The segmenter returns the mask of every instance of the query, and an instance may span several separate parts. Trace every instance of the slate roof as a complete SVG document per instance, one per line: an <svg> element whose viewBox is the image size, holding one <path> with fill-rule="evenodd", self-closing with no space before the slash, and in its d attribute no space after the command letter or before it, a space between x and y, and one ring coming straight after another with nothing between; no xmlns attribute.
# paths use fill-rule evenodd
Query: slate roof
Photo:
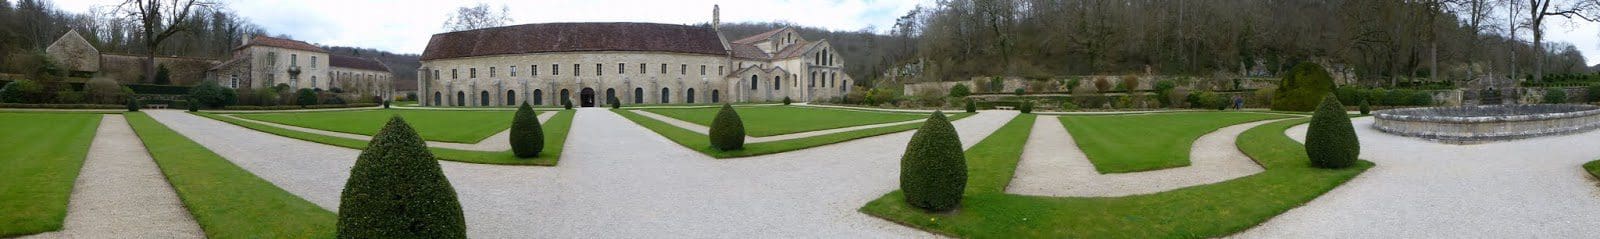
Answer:
<svg viewBox="0 0 1600 239"><path fill-rule="evenodd" d="M509 26L443 33L433 35L421 57L422 61L455 58L511 54L588 51L643 51L722 55L728 54L715 30L709 27L650 23L546 23Z"/></svg>
<svg viewBox="0 0 1600 239"><path fill-rule="evenodd" d="M371 59L337 55L329 55L329 65L332 67L337 67L378 71L389 72L390 69L378 61Z"/></svg>
<svg viewBox="0 0 1600 239"><path fill-rule="evenodd" d="M323 53L327 53L327 51L319 47L302 41L264 36L258 36L252 38L247 44L239 46L238 48L243 48L251 46L264 46L281 48L307 51Z"/></svg>
<svg viewBox="0 0 1600 239"><path fill-rule="evenodd" d="M750 44L759 42L770 38L774 35L790 28L785 27L754 35L737 40L733 41L732 43L746 44Z"/></svg>

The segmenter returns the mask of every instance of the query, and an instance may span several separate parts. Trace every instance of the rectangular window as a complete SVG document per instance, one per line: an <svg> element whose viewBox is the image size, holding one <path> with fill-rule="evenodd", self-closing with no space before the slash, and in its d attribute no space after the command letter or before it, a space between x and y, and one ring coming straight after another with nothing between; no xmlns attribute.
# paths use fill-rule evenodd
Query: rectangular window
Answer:
<svg viewBox="0 0 1600 239"><path fill-rule="evenodd" d="M311 56L310 60L311 66L309 66L313 69L316 69L318 65L318 60L316 56Z"/></svg>
<svg viewBox="0 0 1600 239"><path fill-rule="evenodd" d="M573 64L573 75L576 76L581 76L581 64Z"/></svg>
<svg viewBox="0 0 1600 239"><path fill-rule="evenodd" d="M489 76L490 78L497 77L496 70L497 70L496 67L490 67L489 70Z"/></svg>
<svg viewBox="0 0 1600 239"><path fill-rule="evenodd" d="M625 74L625 70L626 64L624 63L618 63L618 74Z"/></svg>
<svg viewBox="0 0 1600 239"><path fill-rule="evenodd" d="M290 66L298 66L297 61L297 54L291 54L291 62Z"/></svg>
<svg viewBox="0 0 1600 239"><path fill-rule="evenodd" d="M603 76L603 64L597 63L596 64L596 75L599 76Z"/></svg>
<svg viewBox="0 0 1600 239"><path fill-rule="evenodd" d="M639 68L639 74L647 74L648 71L646 63L640 63Z"/></svg>
<svg viewBox="0 0 1600 239"><path fill-rule="evenodd" d="M458 69L452 69L452 79L458 79L459 77L458 73Z"/></svg>
<svg viewBox="0 0 1600 239"><path fill-rule="evenodd" d="M551 71L552 74L550 75L559 75L559 64L552 64Z"/></svg>
<svg viewBox="0 0 1600 239"><path fill-rule="evenodd" d="M272 66L276 66L277 55L276 52L268 52L266 58L267 64L265 65Z"/></svg>
<svg viewBox="0 0 1600 239"><path fill-rule="evenodd" d="M726 75L726 73L724 73L724 67L726 66L718 66L718 75Z"/></svg>
<svg viewBox="0 0 1600 239"><path fill-rule="evenodd" d="M700 65L700 72L699 70L700 75L705 75L706 73L706 65Z"/></svg>
<svg viewBox="0 0 1600 239"><path fill-rule="evenodd" d="M661 64L660 70L660 74L667 74L667 64Z"/></svg>
<svg viewBox="0 0 1600 239"><path fill-rule="evenodd" d="M469 68L469 78L476 78L477 76L476 72L477 74L476 68Z"/></svg>
<svg viewBox="0 0 1600 239"><path fill-rule="evenodd" d="M530 65L530 76L537 76L538 74L538 70L537 65Z"/></svg>
<svg viewBox="0 0 1600 239"><path fill-rule="evenodd" d="M680 67L680 74L682 75L686 75L687 73L687 64L681 64Z"/></svg>
<svg viewBox="0 0 1600 239"><path fill-rule="evenodd" d="M510 66L509 71L510 77L516 77L517 72L516 70L516 66Z"/></svg>
<svg viewBox="0 0 1600 239"><path fill-rule="evenodd" d="M440 71L438 70L434 70L433 73L433 79L440 79Z"/></svg>

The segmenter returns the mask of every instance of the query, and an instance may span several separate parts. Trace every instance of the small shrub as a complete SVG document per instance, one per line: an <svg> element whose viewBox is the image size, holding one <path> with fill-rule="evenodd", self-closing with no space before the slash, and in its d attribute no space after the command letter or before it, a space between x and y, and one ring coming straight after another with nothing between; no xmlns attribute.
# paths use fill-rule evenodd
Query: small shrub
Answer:
<svg viewBox="0 0 1600 239"><path fill-rule="evenodd" d="M1171 96L1177 84L1171 80L1158 80L1152 88L1152 89L1156 94L1156 98L1162 107L1171 107L1175 102Z"/></svg>
<svg viewBox="0 0 1600 239"><path fill-rule="evenodd" d="M391 102L388 100L384 100L383 103L383 108L385 109L389 109L390 107Z"/></svg>
<svg viewBox="0 0 1600 239"><path fill-rule="evenodd" d="M302 107L318 104L318 100L317 95L315 91L311 89L301 89L296 92L297 104Z"/></svg>
<svg viewBox="0 0 1600 239"><path fill-rule="evenodd" d="M975 113L977 109L976 103L972 100L971 99L967 99L965 103L965 111L968 113Z"/></svg>
<svg viewBox="0 0 1600 239"><path fill-rule="evenodd" d="M1359 100L1359 110L1361 115L1369 115L1371 110L1368 100L1364 98L1363 98Z"/></svg>
<svg viewBox="0 0 1600 239"><path fill-rule="evenodd" d="M1334 92L1336 87L1330 75L1322 66L1307 61L1294 66L1284 77L1272 100L1271 109L1283 111L1310 111L1315 109L1319 100L1324 96Z"/></svg>
<svg viewBox="0 0 1600 239"><path fill-rule="evenodd" d="M746 135L742 121L740 117L730 104L725 104L719 111L714 119L710 128L709 136L711 145L718 150L727 151L742 149Z"/></svg>
<svg viewBox="0 0 1600 239"><path fill-rule="evenodd" d="M356 161L342 193L338 212L337 233L339 238L466 238L466 231L464 216L455 191L436 160L418 134L398 116L394 116L375 136Z"/></svg>
<svg viewBox="0 0 1600 239"><path fill-rule="evenodd" d="M1030 113L1032 112L1034 103L1031 101L1023 101L1017 108L1020 112L1025 114Z"/></svg>
<svg viewBox="0 0 1600 239"><path fill-rule="evenodd" d="M939 212L950 211L960 204L967 180L967 167L959 136L942 112L935 112L912 137L902 157L900 175L900 187L904 194L906 202L912 206L928 211Z"/></svg>
<svg viewBox="0 0 1600 239"><path fill-rule="evenodd" d="M1543 99L1543 103L1548 104L1561 104L1566 103L1567 99L1566 95L1564 90L1560 88L1547 88Z"/></svg>
<svg viewBox="0 0 1600 239"><path fill-rule="evenodd" d="M609 98L608 100L612 109L620 109L620 100L613 96L611 97L607 97Z"/></svg>
<svg viewBox="0 0 1600 239"><path fill-rule="evenodd" d="M960 98L969 96L971 93L971 89L964 84L960 84L958 83L951 87L949 94L950 97L955 97Z"/></svg>
<svg viewBox="0 0 1600 239"><path fill-rule="evenodd" d="M1018 96L1022 96L1026 93L1025 89L1021 88L1018 88L1013 91L1014 95Z"/></svg>
<svg viewBox="0 0 1600 239"><path fill-rule="evenodd" d="M131 97L130 97L125 101L127 102L126 106L128 112L138 112L141 106L140 105L138 99Z"/></svg>
<svg viewBox="0 0 1600 239"><path fill-rule="evenodd" d="M158 65L158 69L153 83L157 85L171 85L170 70L163 64Z"/></svg>
<svg viewBox="0 0 1600 239"><path fill-rule="evenodd" d="M1113 83L1109 82L1106 78L1096 78L1094 82L1095 89L1100 93L1108 93L1114 87Z"/></svg>
<svg viewBox="0 0 1600 239"><path fill-rule="evenodd" d="M1061 111L1065 112L1066 111L1074 111L1076 110L1080 107L1074 103L1070 101L1063 101L1061 105Z"/></svg>
<svg viewBox="0 0 1600 239"><path fill-rule="evenodd" d="M791 105L792 101L793 100L789 97L785 96L782 100L783 105Z"/></svg>
<svg viewBox="0 0 1600 239"><path fill-rule="evenodd" d="M1344 108L1334 95L1326 95L1312 117L1306 137L1305 150L1313 166L1321 168L1344 168L1353 165L1356 161L1360 151L1359 140L1347 115Z"/></svg>
<svg viewBox="0 0 1600 239"><path fill-rule="evenodd" d="M566 98L562 98L564 99L561 99L561 102L564 108L564 109L569 110L573 109L573 105L571 100Z"/></svg>
<svg viewBox="0 0 1600 239"><path fill-rule="evenodd" d="M510 143L516 157L523 158L532 158L537 157L544 147L542 127L541 123L537 120L537 115L531 107L524 101L515 113L511 127L510 138Z"/></svg>
<svg viewBox="0 0 1600 239"><path fill-rule="evenodd" d="M1138 77L1133 75L1130 75L1122 77L1122 87L1130 94L1136 91L1140 84Z"/></svg>
<svg viewBox="0 0 1600 239"><path fill-rule="evenodd" d="M187 103L185 104L187 107L189 112L198 112L199 108L199 104L197 103ZM190 98L186 100L189 102L195 102L194 98Z"/></svg>

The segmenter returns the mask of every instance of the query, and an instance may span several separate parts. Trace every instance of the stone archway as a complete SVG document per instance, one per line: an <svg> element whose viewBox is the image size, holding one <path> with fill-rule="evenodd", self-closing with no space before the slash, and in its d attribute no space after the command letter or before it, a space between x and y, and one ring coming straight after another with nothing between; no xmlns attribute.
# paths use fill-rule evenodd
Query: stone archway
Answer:
<svg viewBox="0 0 1600 239"><path fill-rule="evenodd" d="M481 103L477 106L489 106L490 104L490 99L488 91L481 91L480 94L479 99L479 103Z"/></svg>
<svg viewBox="0 0 1600 239"><path fill-rule="evenodd" d="M595 107L595 91L591 88L583 88L580 92L580 97L581 107Z"/></svg>
<svg viewBox="0 0 1600 239"><path fill-rule="evenodd" d="M634 103L637 104L642 104L644 101L643 97L644 99L643 89L641 88L637 88L637 86L634 92Z"/></svg>
<svg viewBox="0 0 1600 239"><path fill-rule="evenodd" d="M693 104L696 103L695 100L695 90L692 88L688 88L690 89L686 89L686 92L685 103L689 104Z"/></svg>
<svg viewBox="0 0 1600 239"><path fill-rule="evenodd" d="M621 103L619 102L613 102L616 101L620 101L620 99L617 99L614 88L608 88L606 91L606 96L605 100L607 104L616 103Z"/></svg>
<svg viewBox="0 0 1600 239"><path fill-rule="evenodd" d="M506 93L505 101L504 105L513 106L517 105L516 98L515 90L508 90Z"/></svg>
<svg viewBox="0 0 1600 239"><path fill-rule="evenodd" d="M441 99L440 99L442 96L441 92L435 91L432 98L433 102L432 106L442 106L441 103Z"/></svg>
<svg viewBox="0 0 1600 239"><path fill-rule="evenodd" d="M458 106L465 106L465 95L463 91L458 91L456 97L455 105Z"/></svg>

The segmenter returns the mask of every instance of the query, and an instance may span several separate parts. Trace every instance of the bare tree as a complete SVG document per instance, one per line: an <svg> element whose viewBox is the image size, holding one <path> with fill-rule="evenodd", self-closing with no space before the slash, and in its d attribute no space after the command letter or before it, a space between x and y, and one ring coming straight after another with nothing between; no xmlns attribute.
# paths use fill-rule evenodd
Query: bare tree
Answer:
<svg viewBox="0 0 1600 239"><path fill-rule="evenodd" d="M1547 16L1558 16L1569 19L1579 19L1591 22L1600 22L1600 0L1573 0L1554 3L1559 0L1528 0L1529 19L1524 23L1533 34L1535 51L1540 57L1535 58L1535 71L1534 76L1535 82L1542 82L1544 63L1546 57L1542 57L1546 53L1543 47L1543 25Z"/></svg>
<svg viewBox="0 0 1600 239"><path fill-rule="evenodd" d="M161 44L170 37L177 33L189 30L193 24L186 24L196 10L210 7L213 3L208 1L200 0L127 0L117 7L129 18L139 23L143 37L143 43L146 47L145 76L145 82L155 82L156 72L155 56Z"/></svg>
<svg viewBox="0 0 1600 239"><path fill-rule="evenodd" d="M469 7L459 7L456 13L452 14L442 26L449 31L460 31L503 26L509 24L513 21L509 14L509 7L502 5L499 12L493 12L488 4L480 3L475 6Z"/></svg>

